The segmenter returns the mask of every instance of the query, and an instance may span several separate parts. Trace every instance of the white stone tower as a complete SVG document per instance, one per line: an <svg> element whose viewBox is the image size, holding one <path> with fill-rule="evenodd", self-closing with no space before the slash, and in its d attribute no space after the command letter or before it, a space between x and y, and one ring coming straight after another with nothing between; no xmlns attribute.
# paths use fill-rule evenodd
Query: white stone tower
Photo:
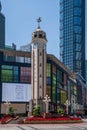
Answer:
<svg viewBox="0 0 87 130"><path fill-rule="evenodd" d="M31 66L32 70L31 74L32 76L31 75L32 91L32 98L34 102L35 105L41 105L41 100L43 100L43 99L46 95L46 42L47 44L46 33L42 30L41 30L40 26L41 18L39 18L37 19L38 25L38 27L32 35L32 57L31 55L32 63L32 68Z"/></svg>

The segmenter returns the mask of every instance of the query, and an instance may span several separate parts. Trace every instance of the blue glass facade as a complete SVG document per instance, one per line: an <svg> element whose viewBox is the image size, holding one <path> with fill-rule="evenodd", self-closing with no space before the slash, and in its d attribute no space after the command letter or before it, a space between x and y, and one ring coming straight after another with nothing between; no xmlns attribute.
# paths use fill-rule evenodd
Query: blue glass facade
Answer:
<svg viewBox="0 0 87 130"><path fill-rule="evenodd" d="M1 2L0 5L0 48L5 48L5 18L3 14L1 12L1 8L2 10Z"/></svg>
<svg viewBox="0 0 87 130"><path fill-rule="evenodd" d="M73 72L77 72L80 73L85 79L85 0L60 0L60 57L62 62L70 68Z"/></svg>
<svg viewBox="0 0 87 130"><path fill-rule="evenodd" d="M86 84L87 86L87 59L85 62L85 74Z"/></svg>

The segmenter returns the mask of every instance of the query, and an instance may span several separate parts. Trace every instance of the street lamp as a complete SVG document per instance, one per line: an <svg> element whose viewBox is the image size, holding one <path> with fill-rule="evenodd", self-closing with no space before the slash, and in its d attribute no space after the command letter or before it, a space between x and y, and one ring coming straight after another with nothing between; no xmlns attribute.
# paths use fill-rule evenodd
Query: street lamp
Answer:
<svg viewBox="0 0 87 130"><path fill-rule="evenodd" d="M75 112L77 112L79 108L79 107L78 103L74 103L74 108Z"/></svg>
<svg viewBox="0 0 87 130"><path fill-rule="evenodd" d="M46 113L48 113L49 102L52 100L50 98L47 94L44 98L43 102L45 102L46 106Z"/></svg>
<svg viewBox="0 0 87 130"><path fill-rule="evenodd" d="M9 106L11 103L7 100L4 104L6 107L6 113L7 115L9 110Z"/></svg>
<svg viewBox="0 0 87 130"><path fill-rule="evenodd" d="M68 116L68 108L70 105L70 101L67 99L65 103L66 107L66 112Z"/></svg>

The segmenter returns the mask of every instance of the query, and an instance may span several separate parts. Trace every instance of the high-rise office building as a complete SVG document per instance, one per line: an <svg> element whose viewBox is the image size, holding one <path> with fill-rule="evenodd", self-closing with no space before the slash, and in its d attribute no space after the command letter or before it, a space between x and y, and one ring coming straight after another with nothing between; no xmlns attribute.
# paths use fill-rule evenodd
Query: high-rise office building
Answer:
<svg viewBox="0 0 87 130"><path fill-rule="evenodd" d="M5 17L1 12L2 8L1 1L0 4L0 48L3 48L1 49L5 48Z"/></svg>
<svg viewBox="0 0 87 130"><path fill-rule="evenodd" d="M31 52L31 43L29 43L26 45L20 46L20 50L23 51Z"/></svg>
<svg viewBox="0 0 87 130"><path fill-rule="evenodd" d="M85 0L60 0L60 58L63 63L68 66L68 69L69 67L71 71L76 72L80 74L85 78Z"/></svg>
<svg viewBox="0 0 87 130"><path fill-rule="evenodd" d="M85 62L85 74L86 84L87 86L87 59Z"/></svg>

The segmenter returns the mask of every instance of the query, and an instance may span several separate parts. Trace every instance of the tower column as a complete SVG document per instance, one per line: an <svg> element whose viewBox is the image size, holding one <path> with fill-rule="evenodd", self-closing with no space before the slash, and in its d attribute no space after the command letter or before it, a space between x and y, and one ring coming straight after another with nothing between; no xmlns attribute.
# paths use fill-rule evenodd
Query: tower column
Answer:
<svg viewBox="0 0 87 130"><path fill-rule="evenodd" d="M43 105L43 100L46 95L46 42L47 44L46 34L42 29L41 31L40 24L41 20L39 19L38 18L39 25L38 23L38 27L34 33L33 31L32 38L32 43L31 41L32 49L32 72L31 70L32 74L31 73L32 77L32 81L31 79L32 87L32 97L35 105L40 105L40 107L42 103Z"/></svg>

